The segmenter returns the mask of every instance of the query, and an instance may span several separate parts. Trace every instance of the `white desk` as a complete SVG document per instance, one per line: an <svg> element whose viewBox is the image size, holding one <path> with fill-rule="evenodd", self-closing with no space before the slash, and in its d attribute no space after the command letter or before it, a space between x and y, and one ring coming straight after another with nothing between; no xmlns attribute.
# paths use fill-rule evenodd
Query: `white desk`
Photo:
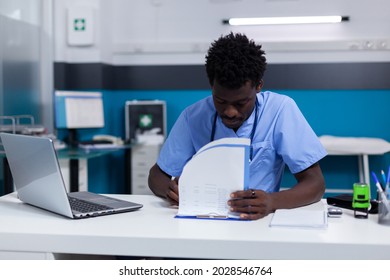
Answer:
<svg viewBox="0 0 390 280"><path fill-rule="evenodd" d="M173 218L177 210L169 208L166 202L155 196L143 195L116 196L121 198L144 204L143 208L135 212L78 220L73 220L21 203L16 197L15 193L0 197L0 255L4 258L17 258L19 254L27 252L24 258L44 258L50 255L45 252L86 254L122 255L188 258L247 259L390 259L390 227L377 224L377 215L371 215L367 220L355 219L352 212L345 210L342 218L330 219L328 229L306 229L270 228L269 224L272 214L258 221L222 221L186 219Z"/></svg>

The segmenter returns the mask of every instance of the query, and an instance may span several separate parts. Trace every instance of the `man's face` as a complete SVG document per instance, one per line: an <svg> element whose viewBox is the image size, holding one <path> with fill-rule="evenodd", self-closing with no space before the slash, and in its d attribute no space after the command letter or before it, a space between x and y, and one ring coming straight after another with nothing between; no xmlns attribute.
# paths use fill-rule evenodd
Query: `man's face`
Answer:
<svg viewBox="0 0 390 280"><path fill-rule="evenodd" d="M249 118L254 108L256 99L256 93L260 91L261 85L257 87L253 87L251 81L247 81L241 88L237 89L228 89L221 86L216 81L212 88L212 92L214 104L216 109L224 124L229 128L236 130L240 127L245 120Z"/></svg>

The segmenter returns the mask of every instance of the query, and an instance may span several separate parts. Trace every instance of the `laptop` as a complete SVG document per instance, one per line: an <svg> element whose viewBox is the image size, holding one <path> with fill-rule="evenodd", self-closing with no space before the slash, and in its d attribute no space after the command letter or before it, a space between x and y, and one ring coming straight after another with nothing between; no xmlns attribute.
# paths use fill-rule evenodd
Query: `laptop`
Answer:
<svg viewBox="0 0 390 280"><path fill-rule="evenodd" d="M45 137L6 133L0 133L1 140L10 168L18 198L25 203L71 218L75 219L91 217L133 211L141 208L144 205L89 192L75 192L67 193L55 150L52 139Z"/></svg>

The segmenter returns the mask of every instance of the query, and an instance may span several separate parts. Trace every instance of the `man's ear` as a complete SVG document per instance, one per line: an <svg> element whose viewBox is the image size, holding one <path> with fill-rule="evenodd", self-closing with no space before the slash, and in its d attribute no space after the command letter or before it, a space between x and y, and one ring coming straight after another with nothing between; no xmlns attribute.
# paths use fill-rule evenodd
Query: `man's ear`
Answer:
<svg viewBox="0 0 390 280"><path fill-rule="evenodd" d="M260 92L263 86L264 82L262 79L261 79L257 85L256 88L256 92Z"/></svg>

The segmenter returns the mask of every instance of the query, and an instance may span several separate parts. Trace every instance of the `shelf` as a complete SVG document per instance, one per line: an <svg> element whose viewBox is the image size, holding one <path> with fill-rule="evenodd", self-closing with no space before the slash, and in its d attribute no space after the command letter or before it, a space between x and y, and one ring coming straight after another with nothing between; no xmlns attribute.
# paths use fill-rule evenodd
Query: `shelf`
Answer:
<svg viewBox="0 0 390 280"><path fill-rule="evenodd" d="M359 172L359 180L370 185L369 159L369 155L382 155L386 153L390 152L390 143L385 140L380 138L360 137L340 137L327 135L319 136L320 141L327 151L330 156L358 156Z"/></svg>

